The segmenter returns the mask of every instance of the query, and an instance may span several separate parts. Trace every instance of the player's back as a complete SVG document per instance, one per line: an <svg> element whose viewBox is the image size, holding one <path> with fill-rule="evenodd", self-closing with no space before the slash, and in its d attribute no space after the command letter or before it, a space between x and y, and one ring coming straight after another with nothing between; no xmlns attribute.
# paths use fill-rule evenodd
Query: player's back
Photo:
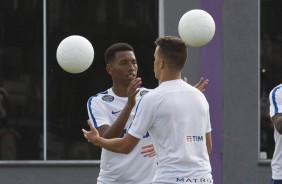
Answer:
<svg viewBox="0 0 282 184"><path fill-rule="evenodd" d="M205 134L211 131L209 115L209 108L205 97L199 90L179 80L164 82L155 90L149 93L146 98L150 101L154 99L155 111L154 124L149 130L156 151L158 155L158 163L155 181L165 183L167 182L172 183L183 182L198 181L202 180L208 183L209 180L212 181L211 172L211 168L209 160L209 156L207 151Z"/></svg>

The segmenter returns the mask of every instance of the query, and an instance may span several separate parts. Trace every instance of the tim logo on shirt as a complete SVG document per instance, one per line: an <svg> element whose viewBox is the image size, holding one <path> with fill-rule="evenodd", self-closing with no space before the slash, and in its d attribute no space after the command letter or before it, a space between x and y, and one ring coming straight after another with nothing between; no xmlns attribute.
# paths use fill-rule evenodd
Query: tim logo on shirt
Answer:
<svg viewBox="0 0 282 184"><path fill-rule="evenodd" d="M203 140L203 136L186 136L186 140L189 142L202 142Z"/></svg>

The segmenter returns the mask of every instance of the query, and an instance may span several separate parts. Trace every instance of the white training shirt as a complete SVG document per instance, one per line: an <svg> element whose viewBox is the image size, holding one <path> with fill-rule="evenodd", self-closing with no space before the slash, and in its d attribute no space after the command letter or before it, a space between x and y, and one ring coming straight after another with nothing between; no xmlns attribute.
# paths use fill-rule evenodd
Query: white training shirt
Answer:
<svg viewBox="0 0 282 184"><path fill-rule="evenodd" d="M140 138L148 131L153 142L154 147L157 154L158 163L153 183L171 184L188 183L213 183L211 172L211 167L206 145L206 140L205 133L211 132L211 128L209 112L209 106L205 97L199 90L180 79L163 82L156 88L142 98L137 106L137 110L136 115L128 133L135 137Z"/></svg>
<svg viewBox="0 0 282 184"><path fill-rule="evenodd" d="M116 153L109 151L105 149L102 149L101 158L100 171L99 176L97 180L99 184L148 184L152 181L156 165L156 157L144 157L141 153L141 147L152 143L149 137L145 137L147 133L144 133L143 137L133 151L129 154L124 154ZM113 92L111 88L106 91L91 97L88 101L87 108L89 117L94 124L96 128L106 124L111 126L115 121L120 113L127 102L127 97L122 97L116 96ZM124 133L125 133L132 122L136 109L134 107L124 129ZM149 91L148 89L144 88L140 88L140 92L137 94L136 99L137 103L141 97Z"/></svg>
<svg viewBox="0 0 282 184"><path fill-rule="evenodd" d="M282 135L280 135L276 129L275 127L274 130L274 135L275 145L275 149L272 160L271 164L272 168L272 178L276 180L281 180L282 178ZM270 116L271 118L275 115L279 113L282 113L282 84L281 84L272 89L272 90L269 95L270 105Z"/></svg>

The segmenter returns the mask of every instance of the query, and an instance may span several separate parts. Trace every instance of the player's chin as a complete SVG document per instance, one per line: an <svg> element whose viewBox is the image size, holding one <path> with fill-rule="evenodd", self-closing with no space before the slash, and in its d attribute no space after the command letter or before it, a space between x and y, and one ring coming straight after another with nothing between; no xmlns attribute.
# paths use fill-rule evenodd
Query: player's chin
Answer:
<svg viewBox="0 0 282 184"><path fill-rule="evenodd" d="M134 79L130 79L128 78L123 82L125 82L125 86L129 86L130 84Z"/></svg>

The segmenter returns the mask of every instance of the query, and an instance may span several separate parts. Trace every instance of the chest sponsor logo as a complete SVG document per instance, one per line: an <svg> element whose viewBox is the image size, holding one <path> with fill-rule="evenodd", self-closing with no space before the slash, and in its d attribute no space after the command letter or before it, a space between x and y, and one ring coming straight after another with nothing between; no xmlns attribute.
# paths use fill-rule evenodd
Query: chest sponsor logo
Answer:
<svg viewBox="0 0 282 184"><path fill-rule="evenodd" d="M186 136L186 140L189 142L202 142L203 140L203 136Z"/></svg>
<svg viewBox="0 0 282 184"><path fill-rule="evenodd" d="M114 100L114 96L108 95L104 95L102 98L102 100L108 102L112 102Z"/></svg>

